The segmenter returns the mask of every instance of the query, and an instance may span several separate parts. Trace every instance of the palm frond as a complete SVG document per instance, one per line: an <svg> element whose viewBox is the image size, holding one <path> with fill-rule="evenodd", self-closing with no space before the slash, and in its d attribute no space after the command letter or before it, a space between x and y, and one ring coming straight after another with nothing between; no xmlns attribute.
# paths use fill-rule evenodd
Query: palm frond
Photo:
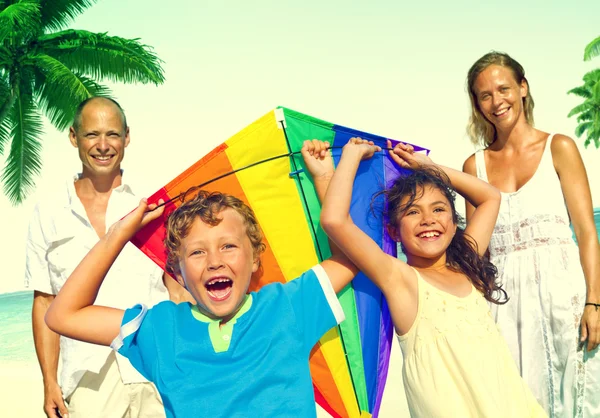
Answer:
<svg viewBox="0 0 600 418"><path fill-rule="evenodd" d="M0 78L0 123L2 122L8 113L12 105L14 100L14 96L11 92L10 86L9 86L7 78Z"/></svg>
<svg viewBox="0 0 600 418"><path fill-rule="evenodd" d="M579 123L586 121L591 121L594 115L592 110L588 110L579 114L577 121Z"/></svg>
<svg viewBox="0 0 600 418"><path fill-rule="evenodd" d="M583 79L586 85L593 84L597 83L600 79L600 68L598 68L590 71L583 76Z"/></svg>
<svg viewBox="0 0 600 418"><path fill-rule="evenodd" d="M141 44L138 39L127 39L114 36L109 36L105 33L95 33L79 30L68 30L42 36L38 39L40 51L57 59L73 70L98 80L107 79L117 82L132 83L152 83L156 85L164 83L164 76L161 61L153 51L151 47Z"/></svg>
<svg viewBox="0 0 600 418"><path fill-rule="evenodd" d="M600 36L599 36L588 44L585 49L584 54L584 61L586 61L590 60L595 57L600 55Z"/></svg>
<svg viewBox="0 0 600 418"><path fill-rule="evenodd" d="M39 31L41 14L40 11L40 5L36 1L30 0L26 0L11 4L0 10L0 44L7 38L18 36L19 39L26 39L32 36Z"/></svg>
<svg viewBox="0 0 600 418"><path fill-rule="evenodd" d="M592 106L591 102L587 100L575 107L569 112L568 117L570 117L576 114L584 112L591 108Z"/></svg>
<svg viewBox="0 0 600 418"><path fill-rule="evenodd" d="M110 90L104 86L87 77L74 73L58 60L46 55L39 55L31 58L37 71L35 84L39 110L46 115L55 127L60 130L64 130L70 126L75 115L75 111L80 102L92 96L110 96Z"/></svg>
<svg viewBox="0 0 600 418"><path fill-rule="evenodd" d="M586 122L584 122L579 124L576 128L575 130L575 134L578 138L581 137L582 134L589 129L590 129L593 123L590 121Z"/></svg>
<svg viewBox="0 0 600 418"><path fill-rule="evenodd" d="M588 87L584 85L572 89L567 92L567 94L573 94L580 97L587 98L585 99L591 98L592 94Z"/></svg>
<svg viewBox="0 0 600 418"><path fill-rule="evenodd" d="M10 118L5 118L1 120L0 121L0 155L3 155L4 151L5 145L9 142L10 138L11 125Z"/></svg>
<svg viewBox="0 0 600 418"><path fill-rule="evenodd" d="M19 90L10 116L12 123L10 135L12 139L11 148L1 177L4 187L4 192L13 205L21 203L34 186L34 176L40 173L41 165L41 148L42 122L32 95L27 90L27 86Z"/></svg>
<svg viewBox="0 0 600 418"><path fill-rule="evenodd" d="M600 105L600 81L597 81L591 88L592 96L591 100L597 105Z"/></svg>
<svg viewBox="0 0 600 418"><path fill-rule="evenodd" d="M98 0L39 0L41 7L41 23L43 28L47 30L59 30L63 28L77 16L94 4Z"/></svg>

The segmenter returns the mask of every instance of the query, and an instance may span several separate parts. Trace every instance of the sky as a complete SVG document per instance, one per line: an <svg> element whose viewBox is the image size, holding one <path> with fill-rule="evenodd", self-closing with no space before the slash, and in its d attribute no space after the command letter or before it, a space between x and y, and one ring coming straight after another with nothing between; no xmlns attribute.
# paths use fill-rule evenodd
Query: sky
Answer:
<svg viewBox="0 0 600 418"><path fill-rule="evenodd" d="M428 147L435 162L458 168L474 150L464 132L470 109L465 88L466 72L475 60L492 49L507 52L524 66L535 102L536 128L573 136L576 120L566 116L581 100L565 92L581 84L584 73L600 66L600 58L583 63L584 46L599 35L600 2L594 0L563 2L509 0L501 2L431 0L427 2L377 1L226 1L184 0L168 4L151 0L101 0L73 21L70 27L140 40L151 46L164 62L166 81L162 86L108 84L125 110L132 133L123 165L127 179L141 196L151 194L220 143L273 108L280 105L345 126ZM0 281L0 292L22 290L27 226L35 203L81 168L75 149L69 144L67 132L58 132L46 122L43 140L43 170L36 180L36 190L20 207L13 207L4 196L0 196L0 210L3 215L5 239L0 241L5 273ZM581 151L589 174L594 206L600 207L600 151L592 147Z"/></svg>

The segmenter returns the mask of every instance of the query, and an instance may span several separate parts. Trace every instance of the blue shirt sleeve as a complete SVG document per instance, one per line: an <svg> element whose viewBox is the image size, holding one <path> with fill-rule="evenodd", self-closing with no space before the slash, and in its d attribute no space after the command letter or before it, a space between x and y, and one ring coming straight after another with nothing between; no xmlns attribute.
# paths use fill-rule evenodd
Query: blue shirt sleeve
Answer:
<svg viewBox="0 0 600 418"><path fill-rule="evenodd" d="M330 281L325 271L321 266L317 265L297 278L283 285L284 290L290 301L296 317L297 324L303 337L306 347L309 351L325 333L344 320L344 314Z"/></svg>
<svg viewBox="0 0 600 418"><path fill-rule="evenodd" d="M131 308L126 310L124 314L119 335L110 346L122 355L127 358L136 370L149 381L154 381L153 376L153 369L152 365L156 365L157 353L157 348L155 342L154 327L152 326L153 314L153 309L149 309L144 305L139 304Z"/></svg>

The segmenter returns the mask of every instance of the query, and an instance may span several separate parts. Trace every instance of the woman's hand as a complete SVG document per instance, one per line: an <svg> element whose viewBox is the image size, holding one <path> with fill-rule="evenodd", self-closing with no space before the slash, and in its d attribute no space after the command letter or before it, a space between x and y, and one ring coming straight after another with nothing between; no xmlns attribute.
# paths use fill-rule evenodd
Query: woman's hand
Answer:
<svg viewBox="0 0 600 418"><path fill-rule="evenodd" d="M592 305L585 305L581 321L581 341L583 344L587 339L587 350L590 351L594 350L600 343L600 310L596 307Z"/></svg>

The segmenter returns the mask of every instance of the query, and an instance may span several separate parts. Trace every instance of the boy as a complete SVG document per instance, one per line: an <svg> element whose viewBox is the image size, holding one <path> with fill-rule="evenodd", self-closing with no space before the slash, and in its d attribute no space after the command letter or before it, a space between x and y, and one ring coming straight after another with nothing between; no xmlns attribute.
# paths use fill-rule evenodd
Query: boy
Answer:
<svg viewBox="0 0 600 418"><path fill-rule="evenodd" d="M73 338L113 347L128 358L141 373L155 384L161 394L168 417L206 416L215 417L315 417L316 411L308 361L311 349L326 332L345 318L335 294L346 286L356 274L356 268L332 245L332 256L288 284L269 284L257 292L247 295L251 276L259 267L259 257L264 248L261 231L250 208L233 196L215 193L200 192L195 198L183 204L169 218L165 242L168 253L168 266L191 293L198 304L164 302L151 309L139 305L125 311L93 305L96 294L106 272L127 241L143 226L160 215L163 208L145 214L148 204L143 200L137 209L112 227L108 234L93 248L73 273L55 300L46 317L47 325L56 332ZM333 171L333 162L325 142L314 140L303 143L302 156L314 181L319 199L323 198Z"/></svg>

